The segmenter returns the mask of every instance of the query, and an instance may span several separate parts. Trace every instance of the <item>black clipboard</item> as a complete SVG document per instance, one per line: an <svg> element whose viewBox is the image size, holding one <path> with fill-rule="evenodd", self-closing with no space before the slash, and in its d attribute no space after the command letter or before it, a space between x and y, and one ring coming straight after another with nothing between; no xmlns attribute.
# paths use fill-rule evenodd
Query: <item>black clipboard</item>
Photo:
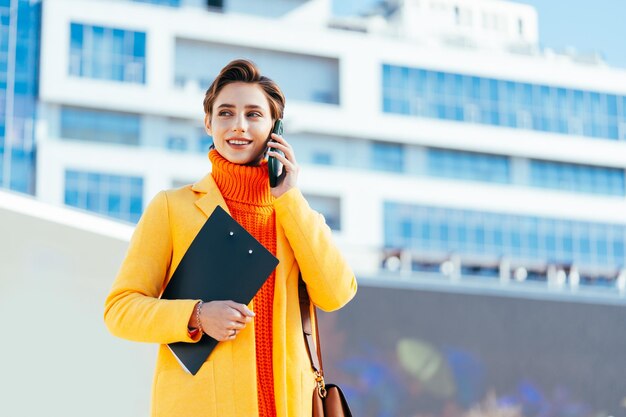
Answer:
<svg viewBox="0 0 626 417"><path fill-rule="evenodd" d="M204 301L229 300L244 304L249 303L279 263L278 259L238 223L221 207L217 206L193 240L176 269L162 295L161 299L200 299ZM198 343L177 342L168 345L183 367L194 376L219 342L205 334Z"/></svg>

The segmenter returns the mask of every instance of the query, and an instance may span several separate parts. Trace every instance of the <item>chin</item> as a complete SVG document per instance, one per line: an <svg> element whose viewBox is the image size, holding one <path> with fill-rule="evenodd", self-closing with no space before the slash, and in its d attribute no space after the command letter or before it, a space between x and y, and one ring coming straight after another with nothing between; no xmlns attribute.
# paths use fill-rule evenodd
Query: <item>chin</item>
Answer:
<svg viewBox="0 0 626 417"><path fill-rule="evenodd" d="M230 154L231 155L224 155L225 158L231 162L235 164L242 165L254 165L255 160L254 160L253 156L245 155L237 155L239 154L234 155Z"/></svg>
<svg viewBox="0 0 626 417"><path fill-rule="evenodd" d="M216 149L220 155L230 162L235 164L242 165L258 165L263 159L263 154L259 156L261 149L249 149L242 152L238 152L228 148L216 147Z"/></svg>

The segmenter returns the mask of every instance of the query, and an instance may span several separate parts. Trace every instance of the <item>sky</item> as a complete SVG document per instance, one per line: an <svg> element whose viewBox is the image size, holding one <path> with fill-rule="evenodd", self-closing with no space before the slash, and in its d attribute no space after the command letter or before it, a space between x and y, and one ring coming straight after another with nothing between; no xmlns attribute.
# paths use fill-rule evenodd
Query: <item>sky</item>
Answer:
<svg viewBox="0 0 626 417"><path fill-rule="evenodd" d="M626 0L521 0L517 2L534 6L537 10L539 18L539 32L541 46L559 49L572 45L580 52L599 51L609 65L626 68L626 47L624 41L626 37Z"/></svg>
<svg viewBox="0 0 626 417"><path fill-rule="evenodd" d="M626 68L626 45L624 41L626 37L626 0L517 0L514 2L528 4L534 6L537 10L539 18L539 33L541 46L559 50L571 46L582 53L599 52L609 65ZM351 10L357 10L364 4L375 4L378 0L334 0L334 10L339 14L343 14Z"/></svg>

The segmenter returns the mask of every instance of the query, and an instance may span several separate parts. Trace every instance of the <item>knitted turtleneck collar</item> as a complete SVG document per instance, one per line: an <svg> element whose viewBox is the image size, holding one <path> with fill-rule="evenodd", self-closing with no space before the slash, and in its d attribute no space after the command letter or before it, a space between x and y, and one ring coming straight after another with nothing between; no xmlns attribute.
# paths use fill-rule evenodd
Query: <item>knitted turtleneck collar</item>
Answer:
<svg viewBox="0 0 626 417"><path fill-rule="evenodd" d="M263 161L259 166L249 166L236 164L229 161L222 156L217 150L214 149L209 152L209 156L212 166L212 175L225 200L235 201L258 206L263 206L272 205L274 198L270 192L267 162Z"/></svg>

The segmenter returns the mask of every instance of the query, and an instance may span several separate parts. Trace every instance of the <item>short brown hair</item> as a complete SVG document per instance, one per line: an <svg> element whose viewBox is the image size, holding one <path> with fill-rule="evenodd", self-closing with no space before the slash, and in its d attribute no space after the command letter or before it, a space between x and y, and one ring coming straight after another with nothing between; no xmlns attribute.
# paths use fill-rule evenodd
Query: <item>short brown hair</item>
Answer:
<svg viewBox="0 0 626 417"><path fill-rule="evenodd" d="M268 100L272 119L275 120L283 117L285 102L285 97L280 88L275 82L266 76L262 76L258 67L251 61L243 59L238 59L230 62L223 68L207 90L203 102L205 114L210 116L214 102L224 86L236 82L241 82L253 84L258 84L263 90Z"/></svg>

